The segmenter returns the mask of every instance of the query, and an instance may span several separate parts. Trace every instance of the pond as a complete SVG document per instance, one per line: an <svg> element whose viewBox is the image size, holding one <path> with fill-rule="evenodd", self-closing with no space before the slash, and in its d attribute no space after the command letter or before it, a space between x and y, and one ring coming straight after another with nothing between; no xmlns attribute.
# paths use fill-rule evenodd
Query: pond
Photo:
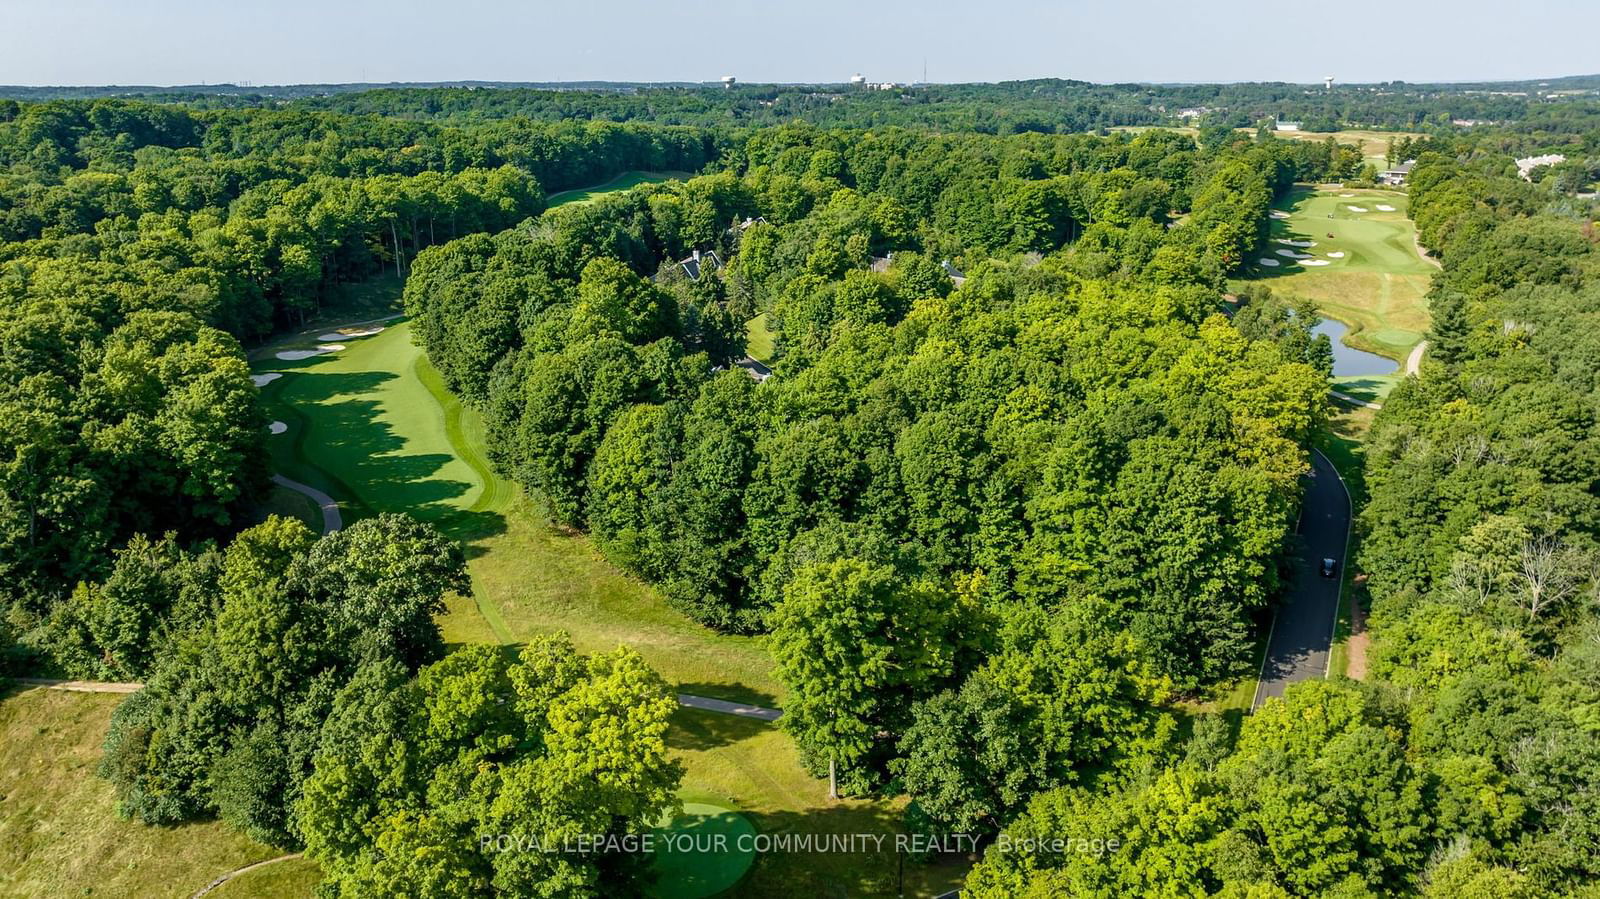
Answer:
<svg viewBox="0 0 1600 899"><path fill-rule="evenodd" d="M1333 357L1333 373L1336 378L1394 374L1399 368L1398 363L1386 357L1354 348L1344 343L1342 338L1348 329L1345 324L1336 320L1324 318L1313 330L1313 334L1326 334L1332 343Z"/></svg>

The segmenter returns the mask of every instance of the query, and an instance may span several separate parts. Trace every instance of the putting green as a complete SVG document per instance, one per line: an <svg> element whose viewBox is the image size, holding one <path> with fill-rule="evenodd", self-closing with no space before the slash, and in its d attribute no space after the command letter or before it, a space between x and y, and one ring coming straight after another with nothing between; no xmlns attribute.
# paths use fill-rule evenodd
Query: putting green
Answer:
<svg viewBox="0 0 1600 899"><path fill-rule="evenodd" d="M739 882L754 862L753 839L757 831L744 814L723 807L704 803L685 803L682 814L655 828L655 849L652 859L657 880L647 891L647 895L661 899L702 899L724 892Z"/></svg>
<svg viewBox="0 0 1600 899"><path fill-rule="evenodd" d="M1273 218L1269 243L1252 256L1242 281L1262 281L1277 290L1309 297L1324 314L1351 326L1345 340L1352 346L1402 362L1430 327L1426 296L1436 266L1418 254L1414 226L1407 216L1408 198L1400 192L1374 189L1326 190L1298 187L1281 198L1275 207L1288 218ZM1308 258L1291 258L1277 251L1291 250ZM1272 259L1278 266L1261 265L1258 259Z"/></svg>

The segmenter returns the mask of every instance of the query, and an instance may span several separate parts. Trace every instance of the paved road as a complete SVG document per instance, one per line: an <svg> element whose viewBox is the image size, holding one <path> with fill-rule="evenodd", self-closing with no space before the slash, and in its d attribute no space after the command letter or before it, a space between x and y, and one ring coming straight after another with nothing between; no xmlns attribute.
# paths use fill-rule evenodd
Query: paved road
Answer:
<svg viewBox="0 0 1600 899"><path fill-rule="evenodd" d="M1281 695L1290 684L1326 676L1341 584L1345 575L1351 510L1349 495L1331 463L1320 452L1312 451L1312 472L1307 476L1304 503L1300 523L1299 558L1294 568L1284 604L1278 609L1268 641L1268 649L1252 706L1257 709L1269 698ZM1322 558L1339 559L1339 578L1322 578L1319 573Z"/></svg>
<svg viewBox="0 0 1600 899"><path fill-rule="evenodd" d="M330 533L342 529L342 519L337 502L329 495L313 487L290 479L280 474L274 474L272 478L273 482L287 489L298 492L310 498L319 505L323 518L323 533Z"/></svg>

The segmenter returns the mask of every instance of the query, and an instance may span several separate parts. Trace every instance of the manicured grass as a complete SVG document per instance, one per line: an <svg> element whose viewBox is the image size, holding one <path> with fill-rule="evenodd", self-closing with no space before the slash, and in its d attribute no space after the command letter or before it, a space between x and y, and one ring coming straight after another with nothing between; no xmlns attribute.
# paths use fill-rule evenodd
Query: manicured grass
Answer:
<svg viewBox="0 0 1600 899"><path fill-rule="evenodd" d="M1300 186L1282 197L1276 207L1291 217L1272 221L1270 241L1247 259L1244 280L1265 282L1275 289L1313 299L1320 311L1351 326L1345 340L1352 346L1403 362L1412 347L1422 340L1430 324L1425 296L1436 268L1417 254L1414 224L1407 218L1408 198L1402 193L1384 190L1319 190ZM1305 266L1280 253L1280 249L1307 254L1329 263L1324 266ZM1315 242L1315 246L1307 248L1278 243L1278 239ZM1260 265L1262 257L1280 263L1275 267ZM1379 204L1392 207L1392 212L1377 209ZM1364 208L1367 212L1352 212L1351 207Z"/></svg>
<svg viewBox="0 0 1600 899"><path fill-rule="evenodd" d="M0 895L43 897L88 896L187 897L222 873L283 853L251 840L220 821L172 827L154 827L117 817L112 784L96 775L110 714L126 696L12 688L0 697ZM228 895L238 898L298 895L245 885Z"/></svg>
<svg viewBox="0 0 1600 899"><path fill-rule="evenodd" d="M747 352L750 357L765 364L771 365L776 354L776 334L771 328L769 313L761 313L747 323Z"/></svg>
<svg viewBox="0 0 1600 899"><path fill-rule="evenodd" d="M646 893L658 899L703 899L726 891L741 879L753 863L755 829L747 817L734 810L708 803L685 802L682 813L656 828L657 841L652 860L658 879Z"/></svg>
<svg viewBox="0 0 1600 899"><path fill-rule="evenodd" d="M671 609L655 590L611 566L587 537L552 526L530 499L492 471L485 457L481 419L447 392L421 350L411 343L408 324L399 320L377 336L344 340L345 350L292 363L276 359L277 349L316 346L315 339L291 338L257 353L256 372L279 371L285 375L262 388L269 415L290 424L287 432L269 439L275 466L287 476L322 489L339 500L347 521L386 511L404 512L433 523L467 546L475 596L453 600L442 625L447 641L519 642L534 634L566 629L582 651L609 650L624 643L636 649L669 680L686 685L683 691L771 705L781 700L760 640L714 634Z"/></svg>
<svg viewBox="0 0 1600 899"><path fill-rule="evenodd" d="M1334 379L1332 383L1333 389L1368 402L1375 402L1380 404L1405 375L1401 374L1391 374L1389 375L1377 375L1355 376Z"/></svg>
<svg viewBox="0 0 1600 899"><path fill-rule="evenodd" d="M733 894L758 897L895 896L902 870L892 835L899 832L905 801L828 800L826 781L812 778L802 768L793 742L774 724L680 707L667 740L686 770L681 794L687 802L700 802L741 810L762 834L884 834L882 847L868 846L868 851L839 853L771 852L760 856ZM927 866L907 858L903 868L905 896L933 896L958 887L972 860L951 857Z"/></svg>
<svg viewBox="0 0 1600 899"><path fill-rule="evenodd" d="M647 183L655 183L692 177L692 173L672 171L668 172L629 171L622 174L604 184L558 192L547 196L547 207L551 208L566 205L588 203L607 193L623 190Z"/></svg>

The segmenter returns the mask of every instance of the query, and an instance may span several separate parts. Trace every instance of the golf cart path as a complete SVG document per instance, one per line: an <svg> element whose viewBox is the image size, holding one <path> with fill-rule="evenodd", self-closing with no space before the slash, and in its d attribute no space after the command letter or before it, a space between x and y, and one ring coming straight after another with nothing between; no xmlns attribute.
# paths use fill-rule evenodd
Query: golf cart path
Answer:
<svg viewBox="0 0 1600 899"><path fill-rule="evenodd" d="M740 703L688 694L677 694L676 699L679 705L683 707L754 719L769 722L776 722L782 715L781 710L750 704ZM130 694L139 691L145 684L128 682L104 682L39 678L16 678L17 683L27 686L76 692Z"/></svg>
<svg viewBox="0 0 1600 899"><path fill-rule="evenodd" d="M331 533L342 529L342 518L337 502L329 495L313 487L288 478L275 472L272 476L272 482L287 489L303 494L317 503L322 513L324 533Z"/></svg>
<svg viewBox="0 0 1600 899"><path fill-rule="evenodd" d="M1423 340L1416 345L1408 356L1405 366L1405 375L1418 375L1420 371L1420 366L1424 355L1429 345L1427 340Z"/></svg>
<svg viewBox="0 0 1600 899"><path fill-rule="evenodd" d="M1305 479L1306 486L1299 530L1302 549L1294 565L1285 602L1278 609L1269 631L1268 644L1251 709L1258 708L1270 698L1280 696L1290 684L1327 676L1334 628L1346 566L1352 507L1350 495L1333 464L1320 452L1313 450L1311 471ZM1326 579L1320 575L1320 561L1326 557L1336 560L1338 576Z"/></svg>
<svg viewBox="0 0 1600 899"><path fill-rule="evenodd" d="M303 853L291 853L244 866L219 876L204 887L192 894L191 899L199 899L235 877L259 868L276 863L301 857Z"/></svg>

